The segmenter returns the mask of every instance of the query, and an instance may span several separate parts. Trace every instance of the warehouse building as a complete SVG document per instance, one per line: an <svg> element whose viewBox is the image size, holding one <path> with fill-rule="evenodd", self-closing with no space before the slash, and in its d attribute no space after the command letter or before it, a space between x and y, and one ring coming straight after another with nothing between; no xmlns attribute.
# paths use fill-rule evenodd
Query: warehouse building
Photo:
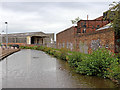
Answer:
<svg viewBox="0 0 120 90"><path fill-rule="evenodd" d="M8 34L8 43L12 43L23 44L28 44L43 45L48 45L54 43L54 33L50 33L48 34L41 32L29 32L25 33L20 33ZM0 37L2 37L2 42L5 43L6 43L6 34L4 34Z"/></svg>

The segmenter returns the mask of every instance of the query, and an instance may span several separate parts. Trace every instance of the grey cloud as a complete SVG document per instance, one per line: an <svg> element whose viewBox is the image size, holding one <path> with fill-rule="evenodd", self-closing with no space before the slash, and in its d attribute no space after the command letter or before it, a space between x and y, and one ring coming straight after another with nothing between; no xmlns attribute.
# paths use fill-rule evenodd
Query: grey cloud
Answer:
<svg viewBox="0 0 120 90"><path fill-rule="evenodd" d="M9 31L12 32L19 32L36 31L50 32L54 32L56 33L69 27L72 26L71 22L69 21L79 16L82 19L86 19L87 14L89 14L91 20L92 19L96 18L102 15L103 11L106 11L109 7L109 3L107 2L62 2L64 3L56 2L20 2L4 2L3 4L2 2L2 7L5 13L5 20L9 22Z"/></svg>
<svg viewBox="0 0 120 90"><path fill-rule="evenodd" d="M39 10L43 12L44 12L46 8L47 11L47 9L59 7L59 8L74 9L83 9L87 8L85 9L91 8L98 5L101 6L106 5L104 4L108 4L108 2L86 2L88 3L82 2L58 2L60 3L56 2L21 2L23 3L19 2L3 2L2 4L3 10L4 8L7 9L5 8L11 9L15 11L22 11L22 12L26 11L24 12L28 11L26 12L37 11L35 10L39 11Z"/></svg>

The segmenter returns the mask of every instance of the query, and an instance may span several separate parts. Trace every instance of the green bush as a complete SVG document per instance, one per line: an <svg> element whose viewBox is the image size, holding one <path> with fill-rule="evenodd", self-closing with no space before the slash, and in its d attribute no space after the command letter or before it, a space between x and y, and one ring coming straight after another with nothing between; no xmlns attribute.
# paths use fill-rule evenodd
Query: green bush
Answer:
<svg viewBox="0 0 120 90"><path fill-rule="evenodd" d="M107 68L111 68L110 67L113 63L117 63L117 61L118 59L114 57L113 53L112 53L109 51L105 49L99 49L95 51L92 53L93 54L87 56L85 60L83 60L79 63L78 64L78 68L76 69L78 73L90 75L94 75L104 77L106 77L109 73L107 69Z"/></svg>
<svg viewBox="0 0 120 90"><path fill-rule="evenodd" d="M54 57L59 58L59 60L61 56L61 52L57 51L54 53Z"/></svg>
<svg viewBox="0 0 120 90"><path fill-rule="evenodd" d="M118 80L116 79L120 79L120 65L117 61L116 63L111 64L110 68L106 69L110 72L109 73L107 76L109 78Z"/></svg>
<svg viewBox="0 0 120 90"><path fill-rule="evenodd" d="M69 63L71 67L78 67L78 63L82 61L82 54L78 52L74 52L74 54L73 52L71 56L70 54L68 57L69 58L68 63Z"/></svg>
<svg viewBox="0 0 120 90"><path fill-rule="evenodd" d="M65 60L66 60L66 56L68 55L68 50L65 48L61 48L60 51L60 59Z"/></svg>
<svg viewBox="0 0 120 90"><path fill-rule="evenodd" d="M120 53L118 53L117 56L119 64L120 64Z"/></svg>

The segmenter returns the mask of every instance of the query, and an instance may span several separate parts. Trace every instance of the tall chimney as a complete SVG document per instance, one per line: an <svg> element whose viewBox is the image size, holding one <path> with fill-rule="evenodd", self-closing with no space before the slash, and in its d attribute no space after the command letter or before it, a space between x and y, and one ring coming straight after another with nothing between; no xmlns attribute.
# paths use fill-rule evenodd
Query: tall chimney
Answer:
<svg viewBox="0 0 120 90"><path fill-rule="evenodd" d="M88 19L88 14L87 16L87 21Z"/></svg>

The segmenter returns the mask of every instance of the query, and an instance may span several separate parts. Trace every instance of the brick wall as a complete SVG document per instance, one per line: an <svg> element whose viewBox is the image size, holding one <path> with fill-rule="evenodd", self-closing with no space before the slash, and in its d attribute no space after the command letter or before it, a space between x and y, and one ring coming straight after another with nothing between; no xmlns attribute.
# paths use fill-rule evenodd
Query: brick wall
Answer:
<svg viewBox="0 0 120 90"><path fill-rule="evenodd" d="M95 50L99 48L99 47L103 47L113 52L115 52L116 48L115 50L115 43L116 45L115 41L116 41L115 38L114 30L110 28L108 29L101 30L93 32L85 33L77 33L73 32L77 29L73 27L70 28L57 34L56 39L57 43L56 41L57 48L67 48L73 51L74 50L79 51L83 53L86 53L87 54L92 52L92 50ZM117 45L119 45L120 43L118 44ZM120 38L119 39L120 41Z"/></svg>
<svg viewBox="0 0 120 90"><path fill-rule="evenodd" d="M98 20L80 20L77 24L78 28L77 26L77 32L80 33L85 33L92 32L99 28L104 26L105 25L109 23L108 21Z"/></svg>
<svg viewBox="0 0 120 90"><path fill-rule="evenodd" d="M58 49L63 48L67 48L71 50L74 50L75 44L74 45L75 41L74 38L75 40L75 35L77 31L77 27L72 26L72 27L69 28L61 32L56 35L56 44L57 48L60 48Z"/></svg>
<svg viewBox="0 0 120 90"><path fill-rule="evenodd" d="M99 47L104 47L113 52L115 52L115 47L114 49L115 45L115 37L114 30L110 29L106 29L102 30L90 33L80 34L76 36L77 46L76 45L77 51L79 51L83 53L91 53L93 49L94 50L95 50Z"/></svg>

